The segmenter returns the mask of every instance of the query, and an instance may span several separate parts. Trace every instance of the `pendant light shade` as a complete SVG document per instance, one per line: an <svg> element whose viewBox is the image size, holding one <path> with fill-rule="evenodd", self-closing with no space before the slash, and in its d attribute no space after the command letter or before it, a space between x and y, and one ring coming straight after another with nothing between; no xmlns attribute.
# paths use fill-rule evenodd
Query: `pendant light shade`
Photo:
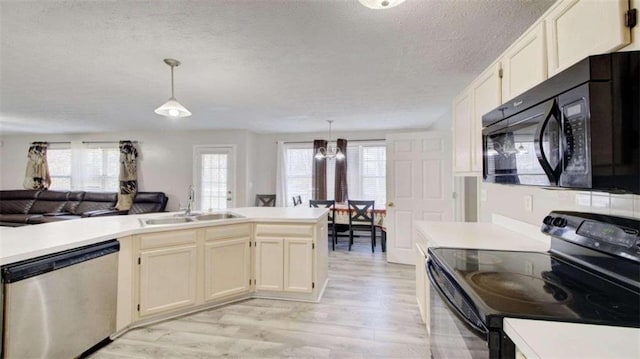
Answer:
<svg viewBox="0 0 640 359"><path fill-rule="evenodd" d="M359 0L360 3L365 6L372 9L386 9L394 7L404 2L406 0Z"/></svg>
<svg viewBox="0 0 640 359"><path fill-rule="evenodd" d="M159 115L167 117L178 118L191 116L191 112L179 103L174 96L174 68L182 64L177 60L167 58L169 59L164 59L164 62L171 67L171 97L161 106L157 108L154 112Z"/></svg>

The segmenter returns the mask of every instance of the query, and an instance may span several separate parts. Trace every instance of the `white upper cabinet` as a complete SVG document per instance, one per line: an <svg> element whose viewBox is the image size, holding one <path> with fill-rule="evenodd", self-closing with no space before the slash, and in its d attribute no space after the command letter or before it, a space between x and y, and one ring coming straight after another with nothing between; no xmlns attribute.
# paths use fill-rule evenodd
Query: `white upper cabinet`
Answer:
<svg viewBox="0 0 640 359"><path fill-rule="evenodd" d="M512 46L507 50L501 60L503 69L502 88L502 104L510 100L534 86L547 79L547 58L545 32L544 23L541 22L536 26L526 33Z"/></svg>
<svg viewBox="0 0 640 359"><path fill-rule="evenodd" d="M620 49L631 42L631 30L625 24L625 16L628 9L628 0L569 0L560 2L544 17L547 29L548 47L548 71L551 76L590 55L612 52Z"/></svg>
<svg viewBox="0 0 640 359"><path fill-rule="evenodd" d="M482 170L482 116L501 105L501 91L502 85L499 73L500 69L500 64L495 64L484 72L476 79L472 85L473 103L473 116L472 120L473 126L473 130L471 142L472 149L471 156L471 169L474 173L481 174Z"/></svg>
<svg viewBox="0 0 640 359"><path fill-rule="evenodd" d="M466 174L471 171L471 153L472 149L471 136L473 129L472 116L473 118L473 99L471 91L465 91L453 101L453 116L452 120L453 140L453 152L454 174Z"/></svg>

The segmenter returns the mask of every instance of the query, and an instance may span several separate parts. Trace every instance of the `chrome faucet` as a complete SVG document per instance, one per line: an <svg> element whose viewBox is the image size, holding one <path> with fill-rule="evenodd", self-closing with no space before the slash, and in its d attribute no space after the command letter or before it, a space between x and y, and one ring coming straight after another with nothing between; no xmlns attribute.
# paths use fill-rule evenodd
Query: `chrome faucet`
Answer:
<svg viewBox="0 0 640 359"><path fill-rule="evenodd" d="M195 198L195 192L193 186L189 186L189 190L187 200L187 206L185 210L185 216L187 216L191 215L191 210L193 202Z"/></svg>

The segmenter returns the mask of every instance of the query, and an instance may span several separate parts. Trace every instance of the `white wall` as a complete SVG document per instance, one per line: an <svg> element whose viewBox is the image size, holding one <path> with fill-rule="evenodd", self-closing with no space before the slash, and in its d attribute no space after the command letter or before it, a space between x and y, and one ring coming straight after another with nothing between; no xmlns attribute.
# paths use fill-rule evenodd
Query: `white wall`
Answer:
<svg viewBox="0 0 640 359"><path fill-rule="evenodd" d="M592 212L640 218L640 195L617 195L601 192L577 191L554 189L553 190L530 186L521 186L485 183L481 183L481 192L486 192L486 201L480 200L481 216L480 220L484 222L490 222L492 213L498 214L536 225L540 225L544 217L552 210L566 210L586 212ZM525 210L525 196L531 196L532 202L532 212Z"/></svg>
<svg viewBox="0 0 640 359"><path fill-rule="evenodd" d="M126 139L138 141L140 155L138 165L140 191L161 191L166 193L169 198L167 210L176 211L185 203L188 186L193 182L193 145L212 145L235 144L237 158L235 206L239 207L252 205L256 193L275 193L276 165L276 142L280 140L287 141L311 141L315 139L327 138L328 132L310 133L258 134L247 131L174 131L172 132L141 132L59 135L30 134L24 135L5 135L0 138L0 189L17 189L22 188L26 164L26 155L30 142L37 141L62 142L101 141L115 141ZM375 139L384 139L387 133L412 131L385 131L334 132L331 139L344 138L352 140Z"/></svg>
<svg viewBox="0 0 640 359"><path fill-rule="evenodd" d="M236 145L237 168L236 173L236 206L244 206L248 204L247 190L249 181L248 173L248 142L252 139L247 131L183 131L181 132L140 132L61 135L6 135L1 137L2 145L0 149L0 189L18 189L22 187L26 165L26 155L30 142L37 141L61 142L66 141L78 142L85 141L116 141L126 139L137 141L140 155L138 165L140 191L161 191L166 193L169 198L167 210L172 211L178 210L180 203L185 203L188 187L193 181L193 145L232 144Z"/></svg>

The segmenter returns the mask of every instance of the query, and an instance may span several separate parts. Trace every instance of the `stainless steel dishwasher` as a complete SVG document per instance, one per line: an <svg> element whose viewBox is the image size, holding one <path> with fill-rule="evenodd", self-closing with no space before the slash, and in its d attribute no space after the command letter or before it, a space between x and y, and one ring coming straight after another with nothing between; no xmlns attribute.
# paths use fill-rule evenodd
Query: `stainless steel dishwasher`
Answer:
<svg viewBox="0 0 640 359"><path fill-rule="evenodd" d="M116 331L117 273L119 244L116 239L96 244L36 258L2 267L2 295L0 302L3 308L2 322L2 358L73 358L110 341L108 337Z"/></svg>

